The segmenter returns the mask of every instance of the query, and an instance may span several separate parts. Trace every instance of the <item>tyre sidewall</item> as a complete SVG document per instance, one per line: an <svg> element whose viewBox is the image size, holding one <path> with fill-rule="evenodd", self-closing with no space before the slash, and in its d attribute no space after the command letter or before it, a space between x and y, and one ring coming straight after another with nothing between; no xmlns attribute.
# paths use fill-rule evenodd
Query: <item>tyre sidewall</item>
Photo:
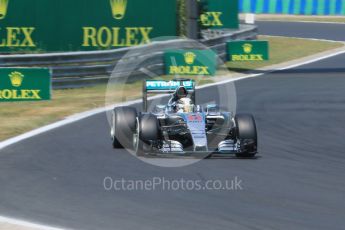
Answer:
<svg viewBox="0 0 345 230"><path fill-rule="evenodd" d="M129 107L118 107L114 109L114 129L115 133L114 137L114 141L118 142L124 148L129 149L133 149L133 135L136 131L137 119L137 112L135 108Z"/></svg>
<svg viewBox="0 0 345 230"><path fill-rule="evenodd" d="M151 114L144 114L139 117L139 140L138 145L136 151L137 156L143 156L148 153L152 150L151 146L151 142L153 141L157 141L160 137L159 127L159 123L157 117Z"/></svg>
<svg viewBox="0 0 345 230"><path fill-rule="evenodd" d="M257 130L255 121L253 116L251 115L245 114L235 115L236 133L237 138L241 143L242 144L246 142L250 142L251 144L246 149L242 149L241 153L237 154L237 156L242 157L252 157L256 155L257 145Z"/></svg>

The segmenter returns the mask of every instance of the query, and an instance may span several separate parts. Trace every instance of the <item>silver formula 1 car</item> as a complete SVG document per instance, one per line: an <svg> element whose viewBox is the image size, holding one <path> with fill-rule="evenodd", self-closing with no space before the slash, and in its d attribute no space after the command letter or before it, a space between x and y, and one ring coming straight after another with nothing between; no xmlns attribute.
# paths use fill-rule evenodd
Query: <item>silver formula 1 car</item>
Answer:
<svg viewBox="0 0 345 230"><path fill-rule="evenodd" d="M191 156L207 158L216 155L226 156L233 155L243 158L254 157L257 153L257 135L255 122L252 115L235 115L230 112L223 111L216 105L212 104L208 105L204 108L199 105L195 105L195 81L187 79L179 79L171 81L163 81L149 80L144 82L143 91L143 112L138 113L136 109L132 107L117 107L113 110L111 131L112 143L114 148L124 148L134 150L138 156ZM147 98L149 93L158 94L163 94L172 93L171 99L167 105L155 105L151 112L148 112L148 100Z"/></svg>

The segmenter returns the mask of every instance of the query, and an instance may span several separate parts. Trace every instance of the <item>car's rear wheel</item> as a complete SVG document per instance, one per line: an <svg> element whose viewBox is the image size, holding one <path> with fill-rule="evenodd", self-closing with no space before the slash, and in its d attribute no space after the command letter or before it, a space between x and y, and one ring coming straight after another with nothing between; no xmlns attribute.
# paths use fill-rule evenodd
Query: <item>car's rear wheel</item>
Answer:
<svg viewBox="0 0 345 230"><path fill-rule="evenodd" d="M134 139L134 144L137 156L143 156L147 154L152 152L152 143L158 141L160 136L159 127L159 122L156 116L155 116L151 114L144 114L139 117L139 121L137 124L137 131Z"/></svg>
<svg viewBox="0 0 345 230"><path fill-rule="evenodd" d="M241 115L235 115L236 133L237 139L240 143L241 148L241 152L235 155L238 157L243 158L250 158L254 157L257 153L257 131L255 121L252 115L248 115L245 114Z"/></svg>
<svg viewBox="0 0 345 230"><path fill-rule="evenodd" d="M111 130L112 144L114 148L120 148L133 149L133 136L136 130L137 120L137 112L135 108L129 107L118 107L114 109L112 117L112 126Z"/></svg>

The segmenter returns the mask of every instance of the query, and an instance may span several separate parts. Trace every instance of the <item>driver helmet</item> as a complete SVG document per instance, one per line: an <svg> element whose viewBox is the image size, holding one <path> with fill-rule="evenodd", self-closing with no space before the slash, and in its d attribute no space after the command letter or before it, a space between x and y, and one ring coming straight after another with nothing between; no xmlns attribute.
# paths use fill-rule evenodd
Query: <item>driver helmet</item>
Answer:
<svg viewBox="0 0 345 230"><path fill-rule="evenodd" d="M176 90L175 97L176 95L177 99L187 98L186 97L188 96L188 92L185 87L181 86Z"/></svg>
<svg viewBox="0 0 345 230"><path fill-rule="evenodd" d="M194 106L192 100L190 98L186 98L187 97L183 98L182 97L179 101L178 99L177 106L178 112L183 113L189 113L193 112L193 110Z"/></svg>

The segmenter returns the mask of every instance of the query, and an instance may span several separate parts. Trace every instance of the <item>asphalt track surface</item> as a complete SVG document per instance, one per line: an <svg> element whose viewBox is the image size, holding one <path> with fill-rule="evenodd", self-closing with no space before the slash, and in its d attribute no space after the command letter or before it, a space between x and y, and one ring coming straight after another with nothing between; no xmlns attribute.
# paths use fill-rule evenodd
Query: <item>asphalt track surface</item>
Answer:
<svg viewBox="0 0 345 230"><path fill-rule="evenodd" d="M300 22L302 23L290 22L280 22L258 21L257 24L259 28L259 33L264 34L280 36L301 37L306 38L327 39L327 40L344 41L345 39L344 24L318 23L306 23Z"/></svg>
<svg viewBox="0 0 345 230"><path fill-rule="evenodd" d="M345 54L292 69L269 74L256 78L236 82L238 105L238 112L252 112L256 118L259 134L259 145L260 157L254 160L222 159L204 160L189 166L178 168L161 168L144 163L124 151L114 151L111 147L108 134L108 126L104 113L23 141L0 152L0 214L58 226L79 229L257 229L344 229L345 207L345 139L345 77ZM137 179L151 179L158 176L170 179L222 180L231 179L236 176L243 181L243 190L239 191L105 191L103 187L103 179L108 176L114 178ZM216 88L209 88L198 92L199 101L208 102ZM332 28L328 25L318 25L324 28L323 33L331 40ZM304 24L306 32L311 28L309 24ZM293 30L288 33L293 36Z"/></svg>

